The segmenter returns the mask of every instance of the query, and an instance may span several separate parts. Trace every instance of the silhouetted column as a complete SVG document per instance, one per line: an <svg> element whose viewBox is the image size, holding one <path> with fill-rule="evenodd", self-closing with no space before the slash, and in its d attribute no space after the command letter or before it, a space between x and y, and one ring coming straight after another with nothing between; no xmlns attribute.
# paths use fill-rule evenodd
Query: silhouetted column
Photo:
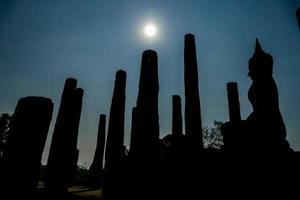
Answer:
<svg viewBox="0 0 300 200"><path fill-rule="evenodd" d="M5 186L9 189L14 189L18 187L17 193L22 192L32 192L38 184L40 171L40 164L52 116L53 110L53 104L50 98L38 97L26 97L19 100L14 113L7 142L7 146L4 157L4 161L6 166L5 174L5 178L1 177L2 180L5 180Z"/></svg>
<svg viewBox="0 0 300 200"><path fill-rule="evenodd" d="M124 131L124 122L125 104L125 100L126 78L126 71L119 70L116 74L115 86L113 94L111 106L110 111L109 122L107 138L105 157L106 162L104 167L108 168L115 164L119 162L122 157L123 153Z"/></svg>
<svg viewBox="0 0 300 200"><path fill-rule="evenodd" d="M82 101L84 90L81 88L76 88L74 92L74 98L72 102L69 102L73 104L72 107L73 108L71 112L70 119L70 131L69 142L70 158L69 165L70 163L68 174L69 172L68 184L71 185L73 181L73 179L76 173L79 154L79 149L77 149L77 145L79 129L80 119L82 108Z"/></svg>
<svg viewBox="0 0 300 200"><path fill-rule="evenodd" d="M105 175L103 195L104 199L118 199L117 196L120 195L120 188L125 186L122 185L121 171L124 158L124 126L125 108L125 104L126 76L126 72L122 70L118 70L116 74L115 85L111 104L108 129L106 144L105 159Z"/></svg>
<svg viewBox="0 0 300 200"><path fill-rule="evenodd" d="M172 133L174 136L178 136L182 135L182 120L181 103L181 99L179 95L173 95L172 98L172 103L173 107L172 114Z"/></svg>
<svg viewBox="0 0 300 200"><path fill-rule="evenodd" d="M90 169L91 179L96 181L100 181L99 180L95 180L100 178L99 175L101 174L103 167L103 162L104 152L105 142L106 132L105 134L106 126L106 116L105 114L101 114L100 116L98 128L98 132L97 143L93 161L91 166Z"/></svg>
<svg viewBox="0 0 300 200"><path fill-rule="evenodd" d="M202 126L200 104L199 92L198 79L198 70L196 52L195 40L194 35L188 33L185 37L184 60L184 71L185 93L185 132L187 139L188 144L188 148L191 148L193 152L203 149Z"/></svg>
<svg viewBox="0 0 300 200"><path fill-rule="evenodd" d="M146 159L156 159L158 156L159 129L158 101L159 85L158 74L157 53L152 50L147 50L143 52L142 58L141 69L137 102L137 117L138 121L137 134L139 134L136 148L139 158Z"/></svg>
<svg viewBox="0 0 300 200"><path fill-rule="evenodd" d="M300 7L299 7L296 12L297 20L298 20L299 30L300 28Z"/></svg>
<svg viewBox="0 0 300 200"><path fill-rule="evenodd" d="M66 81L61 99L61 102L54 130L49 154L48 159L46 176L45 183L49 190L57 193L62 192L66 192L69 185L72 181L73 176L76 168L79 150L78 151L77 146L78 132L82 105L83 90L80 88L76 88L77 83L76 79L70 78L66 80Z"/></svg>
<svg viewBox="0 0 300 200"><path fill-rule="evenodd" d="M227 90L228 100L229 112L229 116L230 122L238 122L241 120L240 107L239 99L238 86L236 82L230 82L228 83L227 84Z"/></svg>

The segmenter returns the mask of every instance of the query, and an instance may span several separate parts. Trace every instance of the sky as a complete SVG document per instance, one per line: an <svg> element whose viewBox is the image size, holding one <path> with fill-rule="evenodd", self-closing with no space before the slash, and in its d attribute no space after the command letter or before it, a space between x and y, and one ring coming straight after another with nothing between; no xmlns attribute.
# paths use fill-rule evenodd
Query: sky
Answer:
<svg viewBox="0 0 300 200"><path fill-rule="evenodd" d="M161 137L171 132L172 95L177 94L184 98L183 62L184 34L193 33L196 38L202 118L204 125L212 126L214 120L228 121L226 83L230 81L238 81L242 116L243 120L249 115L252 109L246 95L252 81L247 76L248 60L254 52L255 38L259 38L264 50L274 57L274 75L280 95L280 107L287 129L287 139L294 150L300 150L300 89L300 34L295 13L300 4L300 0L164 0L112 0L108 1L100 0L0 0L0 113L13 113L18 99L25 96L42 96L51 98L55 106L52 120L42 161L46 163L52 135L65 79L71 77L78 79L78 87L85 89L78 140L79 156L79 163L91 164L96 144L99 113L109 114L116 70L121 69L127 71L125 138L124 142L128 147L130 139L131 108L135 106L137 96L141 57L143 50L152 49L158 52L159 78L160 86L159 99L160 133ZM157 27L157 37L150 38L145 36L143 29L149 22Z"/></svg>

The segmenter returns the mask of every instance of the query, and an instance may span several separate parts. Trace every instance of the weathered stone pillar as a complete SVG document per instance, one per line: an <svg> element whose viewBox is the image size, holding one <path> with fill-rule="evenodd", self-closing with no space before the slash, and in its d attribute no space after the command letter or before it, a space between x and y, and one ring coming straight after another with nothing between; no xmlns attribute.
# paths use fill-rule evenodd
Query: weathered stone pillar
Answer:
<svg viewBox="0 0 300 200"><path fill-rule="evenodd" d="M99 183L100 181L103 168L103 160L104 154L105 140L106 134L105 129L106 131L106 116L105 114L101 114L100 116L98 128L98 134L96 148L93 161L91 166L89 170L90 170L91 181L95 183Z"/></svg>
<svg viewBox="0 0 300 200"><path fill-rule="evenodd" d="M183 134L182 129L182 118L181 103L181 99L179 95L173 95L172 98L172 103L173 107L172 114L172 134L175 136L181 136Z"/></svg>
<svg viewBox="0 0 300 200"><path fill-rule="evenodd" d="M19 100L14 113L10 127L4 159L5 167L5 176L0 178L5 181L5 186L8 190L12 189L15 190L17 184L19 187L17 193L21 192L29 193L35 190L39 180L41 160L53 112L53 104L50 98L39 97L26 97Z"/></svg>
<svg viewBox="0 0 300 200"><path fill-rule="evenodd" d="M157 53L152 50L147 50L143 52L142 58L140 78L139 85L139 89L137 101L137 109L136 113L138 121L137 134L139 134L137 144L136 150L139 158L151 160L152 159L157 159L158 155L159 129L158 101L159 85L158 74Z"/></svg>
<svg viewBox="0 0 300 200"><path fill-rule="evenodd" d="M229 116L229 121L232 122L237 122L241 121L240 106L239 99L238 86L236 82L230 82L228 83L227 84L227 92L228 98Z"/></svg>
<svg viewBox="0 0 300 200"><path fill-rule="evenodd" d="M116 74L115 86L113 94L111 106L110 111L109 122L107 138L105 157L106 162L104 167L108 168L115 164L119 162L122 157L123 153L124 137L124 126L125 104L125 100L126 78L126 71L119 70Z"/></svg>
<svg viewBox="0 0 300 200"><path fill-rule="evenodd" d="M45 183L47 187L51 192L60 193L66 192L69 185L72 181L76 168L79 151L77 147L78 132L81 112L82 105L83 89L79 88L76 88L77 83L76 79L68 78L66 81L61 99L61 102L54 130L49 154L48 159L46 176Z"/></svg>
<svg viewBox="0 0 300 200"><path fill-rule="evenodd" d="M79 149L77 149L77 145L79 129L80 119L82 107L82 101L84 90L80 88L76 88L74 92L74 99L72 103L72 108L73 106L72 112L70 120L71 124L70 125L69 147L71 158L70 156L69 167L70 170L68 171L69 175L68 181L68 185L71 185L75 176L77 168L77 164L79 156Z"/></svg>
<svg viewBox="0 0 300 200"><path fill-rule="evenodd" d="M122 70L118 70L116 74L115 86L114 88L110 112L108 130L106 143L105 160L105 175L103 195L104 199L119 199L121 193L120 191L123 186L124 188L121 171L123 167L124 155L124 130L125 104L126 76L126 72Z"/></svg>
<svg viewBox="0 0 300 200"><path fill-rule="evenodd" d="M96 171L101 171L103 167L103 163L104 151L105 143L106 131L105 133L106 127L106 116L105 114L101 114L100 116L98 128L98 132L97 143L95 152L93 161L90 170L94 171L97 173Z"/></svg>
<svg viewBox="0 0 300 200"><path fill-rule="evenodd" d="M195 153L203 149L202 126L200 104L199 92L198 79L198 71L196 51L195 40L194 35L188 33L185 37L184 60L184 71L185 93L185 132L187 139L187 144L188 148Z"/></svg>

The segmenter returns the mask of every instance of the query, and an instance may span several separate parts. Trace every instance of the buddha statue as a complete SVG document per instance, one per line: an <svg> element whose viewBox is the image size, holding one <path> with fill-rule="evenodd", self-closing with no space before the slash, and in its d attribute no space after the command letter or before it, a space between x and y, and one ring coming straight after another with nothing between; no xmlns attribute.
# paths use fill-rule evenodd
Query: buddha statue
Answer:
<svg viewBox="0 0 300 200"><path fill-rule="evenodd" d="M239 151L239 150L251 152L291 152L292 150L286 140L286 129L279 107L279 101L278 90L273 75L273 60L272 56L263 50L257 38L256 41L256 45L254 55L249 59L248 66L249 71L247 75L251 78L252 82L248 92L248 98L252 106L253 110L247 118L248 119L235 122L227 122L222 126L222 131L224 138L224 149L231 151Z"/></svg>

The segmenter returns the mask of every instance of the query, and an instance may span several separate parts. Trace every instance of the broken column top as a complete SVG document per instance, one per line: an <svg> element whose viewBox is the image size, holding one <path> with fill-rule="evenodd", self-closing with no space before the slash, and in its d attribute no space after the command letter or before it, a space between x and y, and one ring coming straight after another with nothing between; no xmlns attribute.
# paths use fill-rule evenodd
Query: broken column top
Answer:
<svg viewBox="0 0 300 200"><path fill-rule="evenodd" d="M85 91L81 88L76 88L76 92L78 96L82 97L84 92Z"/></svg>
<svg viewBox="0 0 300 200"><path fill-rule="evenodd" d="M185 35L184 48L185 63L186 62L188 62L188 65L194 64L197 65L196 48L195 37L194 35L189 33Z"/></svg>
<svg viewBox="0 0 300 200"><path fill-rule="evenodd" d="M237 82L228 82L227 85L227 89L233 88L237 88Z"/></svg>
<svg viewBox="0 0 300 200"><path fill-rule="evenodd" d="M186 42L190 41L194 41L195 40L195 36L193 34L189 33L185 35L185 40Z"/></svg>
<svg viewBox="0 0 300 200"><path fill-rule="evenodd" d="M153 50L149 49L147 51L146 49L143 53L142 58L142 62L146 62L150 63L153 62L157 62L157 52Z"/></svg>
<svg viewBox="0 0 300 200"><path fill-rule="evenodd" d="M192 48L190 47L195 48L195 36L193 34L189 33L185 35L185 39L184 43L185 45L185 49L187 47Z"/></svg>
<svg viewBox="0 0 300 200"><path fill-rule="evenodd" d="M116 81L114 82L121 82L119 81L124 82L126 81L126 72L123 70L118 70L116 73Z"/></svg>
<svg viewBox="0 0 300 200"><path fill-rule="evenodd" d="M106 119L106 115L104 114L100 114L100 119L101 121Z"/></svg>
<svg viewBox="0 0 300 200"><path fill-rule="evenodd" d="M71 89L75 89L77 85L77 80L73 78L67 78L65 82L65 90L66 88Z"/></svg>
<svg viewBox="0 0 300 200"><path fill-rule="evenodd" d="M25 104L30 103L28 104L32 103L36 103L38 102L40 104L47 104L52 103L52 100L48 98L44 97L36 96L26 96L28 97L24 97L20 99L19 99L18 103L27 103Z"/></svg>
<svg viewBox="0 0 300 200"><path fill-rule="evenodd" d="M180 95L172 95L173 100L177 101L181 101L181 99Z"/></svg>
<svg viewBox="0 0 300 200"><path fill-rule="evenodd" d="M152 56L150 55L157 57L157 52L156 51L151 49L148 49L143 52L143 56Z"/></svg>
<svg viewBox="0 0 300 200"><path fill-rule="evenodd" d="M156 88L157 87L156 84L158 76L158 61L157 52L153 50L147 50L143 52L141 65L140 82L140 86L139 86L140 88L142 83L143 87L142 85L143 88L145 85L151 86L149 85L154 84ZM140 90L139 92L141 92Z"/></svg>

